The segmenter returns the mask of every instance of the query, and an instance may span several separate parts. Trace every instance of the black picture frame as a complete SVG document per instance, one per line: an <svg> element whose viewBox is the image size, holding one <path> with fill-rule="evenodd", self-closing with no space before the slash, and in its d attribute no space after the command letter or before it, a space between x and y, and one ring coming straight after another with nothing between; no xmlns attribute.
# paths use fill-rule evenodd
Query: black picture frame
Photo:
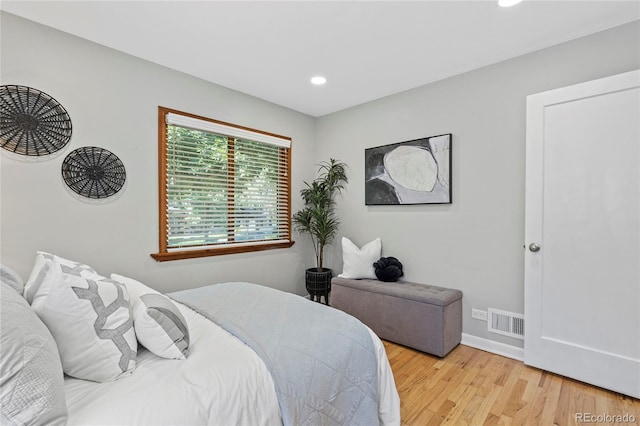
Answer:
<svg viewBox="0 0 640 426"><path fill-rule="evenodd" d="M451 172L452 134L449 133L365 149L365 205L404 205L427 204L452 204Z"/></svg>

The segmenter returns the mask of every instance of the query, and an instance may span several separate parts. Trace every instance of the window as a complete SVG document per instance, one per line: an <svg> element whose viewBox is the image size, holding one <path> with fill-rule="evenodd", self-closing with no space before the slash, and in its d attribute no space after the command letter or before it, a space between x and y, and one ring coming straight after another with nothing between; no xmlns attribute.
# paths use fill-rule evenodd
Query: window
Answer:
<svg viewBox="0 0 640 426"><path fill-rule="evenodd" d="M166 108L158 107L159 131L159 166L160 252L152 255L158 261L172 260L289 247L293 244L291 240L290 181L290 138L222 122Z"/></svg>

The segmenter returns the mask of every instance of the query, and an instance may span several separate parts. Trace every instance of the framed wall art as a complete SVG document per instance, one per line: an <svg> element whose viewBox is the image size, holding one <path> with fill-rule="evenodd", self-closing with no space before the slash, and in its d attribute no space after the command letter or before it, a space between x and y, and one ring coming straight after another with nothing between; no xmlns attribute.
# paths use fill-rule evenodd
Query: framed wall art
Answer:
<svg viewBox="0 0 640 426"><path fill-rule="evenodd" d="M444 204L452 203L451 180L451 162L452 134L444 134L409 141L365 149L365 205L372 205Z"/></svg>

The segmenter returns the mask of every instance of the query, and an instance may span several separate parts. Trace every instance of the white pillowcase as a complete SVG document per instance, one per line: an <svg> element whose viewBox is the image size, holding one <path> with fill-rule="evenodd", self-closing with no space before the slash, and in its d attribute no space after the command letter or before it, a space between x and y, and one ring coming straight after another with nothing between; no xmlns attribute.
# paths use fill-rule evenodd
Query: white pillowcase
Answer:
<svg viewBox="0 0 640 426"><path fill-rule="evenodd" d="M81 379L103 382L115 380L131 373L136 367L137 344L127 289L123 284L100 276L90 267L46 253L38 252L34 269L25 287L25 294L33 309L50 330L57 344L64 372L68 375Z"/></svg>
<svg viewBox="0 0 640 426"><path fill-rule="evenodd" d="M343 260L343 272L337 276L347 279L377 279L373 263L380 259L381 252L381 240L378 238L362 246L362 248L358 248L352 241L345 237L342 238Z"/></svg>
<svg viewBox="0 0 640 426"><path fill-rule="evenodd" d="M24 286L24 296L30 304L32 304L36 293L40 291L39 297L43 297L45 289L40 290L40 287L48 273L51 266L51 261L55 260L59 265L67 271L74 271L74 273L86 278L100 277L95 270L87 265L65 259L46 252L38 251L36 257L34 266L26 284Z"/></svg>
<svg viewBox="0 0 640 426"><path fill-rule="evenodd" d="M127 288L132 297L135 330L138 341L150 351L160 357L172 359L185 359L188 352L190 340L187 322L175 304L166 296L148 287L139 281L116 274L111 274L111 279L123 283Z"/></svg>

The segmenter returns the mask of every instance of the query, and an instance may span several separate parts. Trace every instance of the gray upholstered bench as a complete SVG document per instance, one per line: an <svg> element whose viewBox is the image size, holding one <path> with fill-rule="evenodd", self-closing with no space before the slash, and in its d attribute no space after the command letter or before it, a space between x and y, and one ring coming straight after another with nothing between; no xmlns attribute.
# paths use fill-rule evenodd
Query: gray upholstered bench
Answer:
<svg viewBox="0 0 640 426"><path fill-rule="evenodd" d="M376 280L355 280L336 277L332 279L331 306L349 313L371 328L379 337L441 357L445 355L460 343L462 327L462 291L408 282L384 282Z"/></svg>

